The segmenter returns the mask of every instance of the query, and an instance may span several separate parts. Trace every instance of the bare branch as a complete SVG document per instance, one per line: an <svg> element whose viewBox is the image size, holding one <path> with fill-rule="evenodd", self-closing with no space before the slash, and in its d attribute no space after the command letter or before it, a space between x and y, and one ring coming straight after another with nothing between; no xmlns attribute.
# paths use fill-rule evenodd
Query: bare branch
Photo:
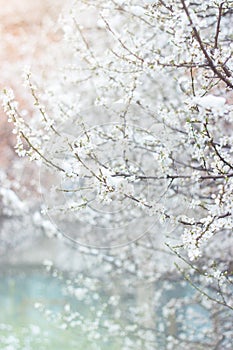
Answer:
<svg viewBox="0 0 233 350"><path fill-rule="evenodd" d="M217 24L215 38L215 43L214 48L217 49L218 47L218 39L220 31L220 24L222 16L222 11L224 3L224 2L220 4L219 9L218 19Z"/></svg>

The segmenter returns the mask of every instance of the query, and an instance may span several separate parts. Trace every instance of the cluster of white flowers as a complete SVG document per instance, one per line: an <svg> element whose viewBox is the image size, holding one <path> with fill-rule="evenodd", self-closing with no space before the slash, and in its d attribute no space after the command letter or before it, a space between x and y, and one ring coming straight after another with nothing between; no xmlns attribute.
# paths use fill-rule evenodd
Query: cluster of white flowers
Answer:
<svg viewBox="0 0 233 350"><path fill-rule="evenodd" d="M165 3L160 1L152 3L101 1L95 4L91 1L84 3L75 2L61 15L60 23L70 48L66 53L67 64L58 73L61 90L57 90L53 73L44 93L40 92L29 68L25 69L24 75L26 84L32 96L36 110L32 122L28 123L22 118L12 91L5 91L3 101L4 109L15 126L15 131L18 135L17 149L20 155L28 155L33 159L42 159L47 164L64 173L64 177L73 180L72 189L64 188L71 193L77 179L90 189L90 193L95 192L97 202L108 204L130 197L136 207L158 215L158 206L161 200L161 219L176 217L175 222L192 225L185 229L183 238L191 257L200 256L200 243L195 240L200 236L207 241L216 232L220 232L220 219L216 228L202 235L200 226L195 226L196 220L202 223L207 214L202 210L208 210L211 216L225 216L228 229L231 225L229 215L233 210L224 198L229 194L228 181L232 174L232 154L230 134L232 107L230 94L223 85L231 88L232 47L228 38L229 28L228 3L197 2L192 4L185 0ZM192 210L185 220L180 219L181 210L171 211L170 203L175 196L181 196L181 202L192 203ZM227 15L221 18L223 31L215 32L215 37L211 36L213 22L217 25L219 17L223 12ZM77 195L64 205L65 212L74 210ZM61 146L46 154L52 140ZM80 132L70 139L66 137L67 130L70 134ZM62 163L57 155L61 152L64 156ZM94 197L88 193L86 203ZM220 184L224 189L222 194L218 189ZM74 127L67 128L69 121ZM84 19L87 12L91 18ZM77 207L84 209L85 205Z"/></svg>
<svg viewBox="0 0 233 350"><path fill-rule="evenodd" d="M4 109L10 121L14 123L18 139L17 146L18 153L42 161L45 166L45 188L50 185L51 174L46 172L48 167L56 173L54 179L56 191L52 192L50 187L43 191L49 199L49 210L56 222L64 221L63 230L72 223L80 230L73 240L83 239L90 245L98 240L102 248L104 239L108 243L131 242L144 234L156 242L150 246L151 251L162 242L166 242L168 234L160 229L166 220L173 226L170 237L175 247L179 244L179 257L188 255L188 263L204 258L209 246L216 238L220 242L227 239L232 247L233 211L232 201L233 155L232 141L233 115L232 93L233 85L232 75L233 67L231 35L231 1L165 1L139 1L88 0L74 2L71 9L66 10L60 20L67 47L64 59L42 92L37 84L33 84L33 73L26 71L26 82L36 109L30 121L23 118L12 91L5 91L3 98ZM144 274L137 269L137 259L142 262L149 249L144 249L139 258L133 253L132 261L115 260L115 265L118 269L127 265L126 272L140 276ZM72 289L68 291L82 301L85 297L85 289ZM113 334L122 332L115 323L108 320L105 325ZM153 342L153 335L142 332L141 339ZM230 265L231 255L222 253L221 260ZM44 228L50 236L55 234L45 221ZM154 280L154 254L152 261L148 262ZM89 328L93 338L99 338L94 329ZM215 274L216 279L222 276L221 270L217 269ZM207 253L205 264L211 266ZM108 304L117 306L113 299ZM163 234L158 235L158 227Z"/></svg>

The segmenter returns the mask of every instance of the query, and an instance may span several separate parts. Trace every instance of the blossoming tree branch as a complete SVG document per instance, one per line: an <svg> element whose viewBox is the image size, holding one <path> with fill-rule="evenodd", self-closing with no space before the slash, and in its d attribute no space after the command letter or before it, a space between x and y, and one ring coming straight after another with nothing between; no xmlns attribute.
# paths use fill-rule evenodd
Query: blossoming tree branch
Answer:
<svg viewBox="0 0 233 350"><path fill-rule="evenodd" d="M137 274L137 266L146 258L150 267L142 272L145 279L157 274L152 252L165 249L167 253L175 256L178 262L175 267L196 290L220 307L232 311L233 307L231 299L233 267L232 257L233 201L233 65L232 0L189 1L185 0L166 1L80 0L72 3L63 13L60 20L60 30L65 34L58 51L51 52L55 68L49 72L45 81L29 69L25 69L24 78L33 107L29 116L24 117L12 91L6 89L3 94L3 105L9 119L14 125L17 141L16 150L19 156L26 156L37 161L41 168L41 184L44 197L44 211L56 225L59 233L74 244L101 250L109 257L113 248L131 246L141 251L129 259L132 266L131 272ZM215 283L211 294L204 288ZM196 284L196 275L201 282L201 286Z"/></svg>

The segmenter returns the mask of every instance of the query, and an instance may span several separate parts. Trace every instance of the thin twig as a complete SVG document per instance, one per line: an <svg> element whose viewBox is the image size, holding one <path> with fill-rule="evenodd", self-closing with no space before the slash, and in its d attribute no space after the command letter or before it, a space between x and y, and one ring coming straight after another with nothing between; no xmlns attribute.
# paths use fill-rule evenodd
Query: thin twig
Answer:
<svg viewBox="0 0 233 350"><path fill-rule="evenodd" d="M222 15L222 10L224 2L220 4L219 9L218 19L217 24L215 38L215 43L214 48L217 49L218 47L218 39L220 31L220 26Z"/></svg>

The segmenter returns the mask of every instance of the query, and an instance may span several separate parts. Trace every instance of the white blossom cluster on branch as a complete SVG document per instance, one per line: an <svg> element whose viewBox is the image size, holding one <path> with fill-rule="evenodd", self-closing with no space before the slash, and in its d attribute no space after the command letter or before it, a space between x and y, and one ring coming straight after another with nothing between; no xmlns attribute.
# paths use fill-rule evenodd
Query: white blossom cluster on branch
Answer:
<svg viewBox="0 0 233 350"><path fill-rule="evenodd" d="M72 242L98 249L109 249L134 243L143 237L149 241L147 248L153 250L156 244L166 243L170 249L194 273L190 276L183 267L179 269L188 281L195 287L195 272L204 285L195 288L213 302L232 311L230 296L232 289L233 167L233 66L232 1L198 0L193 2L186 0L166 1L80 0L72 2L60 18L60 25L65 37L60 49L64 51L63 57L58 59L46 82L26 70L25 81L35 107L31 119L23 117L12 91L4 91L3 96L3 105L9 119L14 125L18 140L16 148L18 154L40 162L45 201L44 209L63 236ZM210 295L204 289L217 280L217 289ZM146 253L140 253L138 259L142 262ZM114 325L105 325L114 333ZM149 270L143 273L146 279Z"/></svg>

